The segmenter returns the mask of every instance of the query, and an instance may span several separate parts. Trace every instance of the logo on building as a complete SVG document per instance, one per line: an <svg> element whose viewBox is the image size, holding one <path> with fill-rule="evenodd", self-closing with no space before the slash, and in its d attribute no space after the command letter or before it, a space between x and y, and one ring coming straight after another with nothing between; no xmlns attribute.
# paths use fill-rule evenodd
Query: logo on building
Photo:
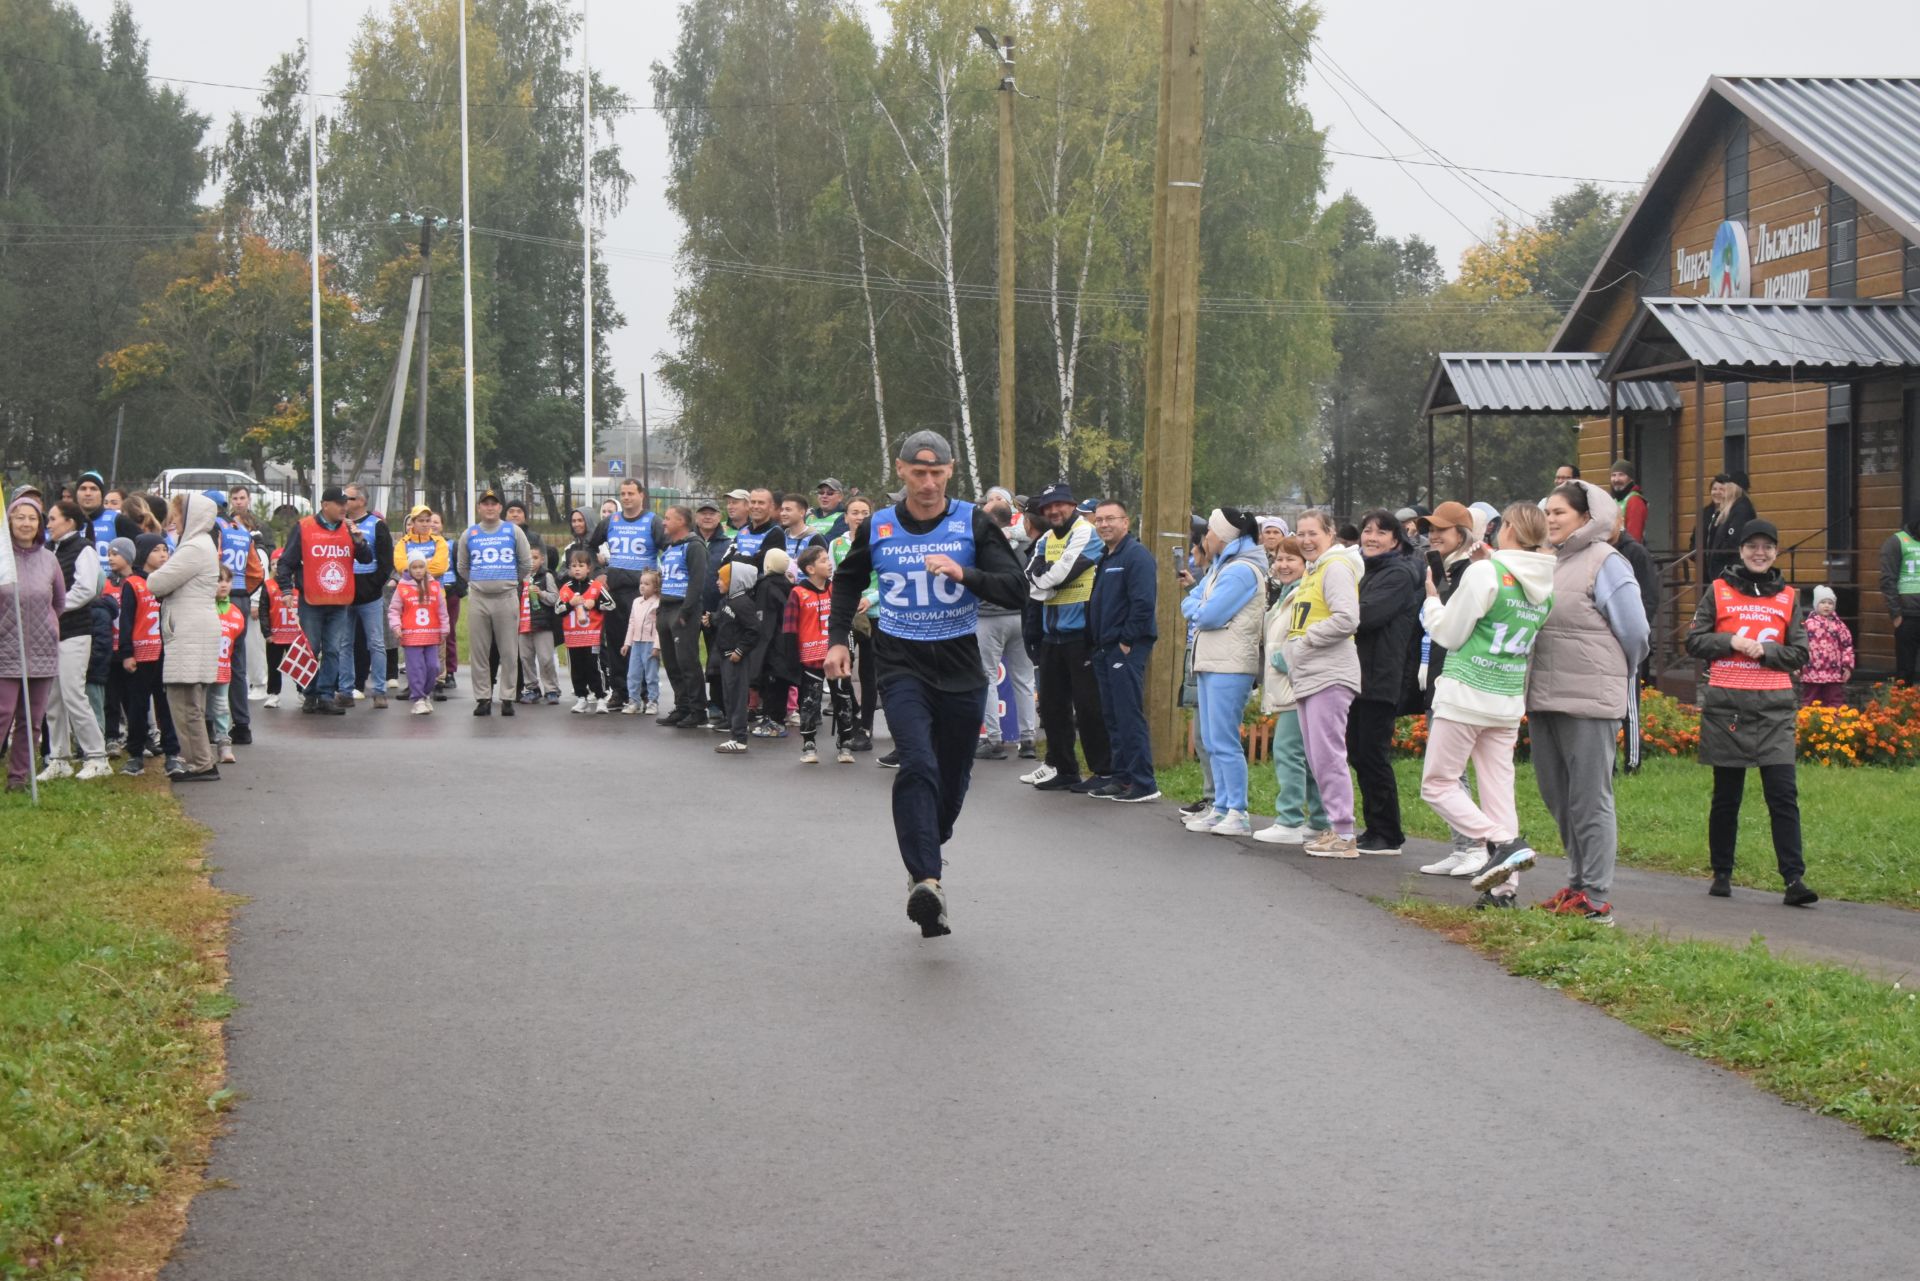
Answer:
<svg viewBox="0 0 1920 1281"><path fill-rule="evenodd" d="M1737 220L1727 220L1720 225L1710 254L1706 296L1716 298L1745 298L1750 295L1751 283L1747 238L1744 224Z"/></svg>

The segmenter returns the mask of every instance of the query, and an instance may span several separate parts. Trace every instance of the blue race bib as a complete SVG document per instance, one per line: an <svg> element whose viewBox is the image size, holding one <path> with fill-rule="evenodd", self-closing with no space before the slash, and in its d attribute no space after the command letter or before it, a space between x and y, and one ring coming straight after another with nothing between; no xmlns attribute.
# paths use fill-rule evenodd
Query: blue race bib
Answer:
<svg viewBox="0 0 1920 1281"><path fill-rule="evenodd" d="M516 582L520 577L515 557L514 526L504 523L490 534L477 525L470 528L467 535L470 563L470 579L475 582Z"/></svg>
<svg viewBox="0 0 1920 1281"><path fill-rule="evenodd" d="M945 554L964 568L976 565L972 527L973 504L955 500L942 520L926 534L914 534L903 525L895 508L887 507L870 518L869 548L879 587L881 610L877 625L890 636L911 641L948 641L974 633L977 622L977 599L963 584L926 570L925 561L929 555Z"/></svg>
<svg viewBox="0 0 1920 1281"><path fill-rule="evenodd" d="M644 512L638 519L628 520L617 510L608 519L607 547L609 567L635 572L656 567L655 518L652 512Z"/></svg>
<svg viewBox="0 0 1920 1281"><path fill-rule="evenodd" d="M660 553L660 568L662 576L661 593L663 597L684 598L689 595L689 575L686 562L687 544L683 541L669 546Z"/></svg>

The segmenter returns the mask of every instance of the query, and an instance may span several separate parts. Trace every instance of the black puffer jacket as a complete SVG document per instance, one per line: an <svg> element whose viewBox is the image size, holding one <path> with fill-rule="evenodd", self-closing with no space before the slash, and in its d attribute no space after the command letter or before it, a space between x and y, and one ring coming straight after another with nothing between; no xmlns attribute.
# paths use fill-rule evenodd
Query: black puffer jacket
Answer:
<svg viewBox="0 0 1920 1281"><path fill-rule="evenodd" d="M1792 686L1769 690L1730 688L1707 683L1701 701L1699 760L1705 765L1743 768L1795 763L1798 693ZM1732 635L1717 631L1717 605L1712 590L1702 594L1685 641L1687 653L1704 663L1733 656ZM1762 667L1791 674L1805 667L1809 653L1804 607L1796 596L1786 637L1765 641ZM1758 598L1777 595L1787 587L1777 567L1758 577L1741 565L1735 565L1720 576L1741 595Z"/></svg>
<svg viewBox="0 0 1920 1281"><path fill-rule="evenodd" d="M1392 704L1400 711L1418 707L1417 676L1420 608L1424 595L1424 557L1401 544L1387 554L1364 557L1366 568L1358 589L1360 620L1355 636L1363 683L1358 699Z"/></svg>

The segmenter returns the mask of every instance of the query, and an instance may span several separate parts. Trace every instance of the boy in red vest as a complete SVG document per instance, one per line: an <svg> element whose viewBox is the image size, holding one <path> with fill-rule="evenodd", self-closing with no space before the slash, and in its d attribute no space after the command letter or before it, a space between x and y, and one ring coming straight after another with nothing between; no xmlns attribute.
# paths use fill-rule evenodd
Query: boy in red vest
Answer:
<svg viewBox="0 0 1920 1281"><path fill-rule="evenodd" d="M828 681L823 668L828 647L827 628L831 607L833 561L828 549L816 545L807 547L797 558L802 577L792 589L784 611L783 643L791 646L790 660L800 673L799 709L803 764L817 764L816 734L821 720L822 703L830 695L830 710L835 733L838 764L852 764L854 757L848 745L852 725L850 680Z"/></svg>
<svg viewBox="0 0 1920 1281"><path fill-rule="evenodd" d="M429 571L427 555L416 550L409 558L407 575L396 586L388 606L388 626L398 638L404 658L407 688L413 715L430 714L439 678L442 647L451 627L444 587Z"/></svg>
<svg viewBox="0 0 1920 1281"><path fill-rule="evenodd" d="M146 573L164 564L169 554L162 534L142 534L135 542L135 553L122 589L119 637L114 656L125 672L127 760L120 773L134 777L144 773L143 755L149 751L149 707L154 708L166 770L170 778L184 773L179 744L168 701L161 692L163 651L158 603L147 588Z"/></svg>
<svg viewBox="0 0 1920 1281"><path fill-rule="evenodd" d="M605 617L616 609L616 602L603 581L593 579L593 555L581 546L569 555L568 578L558 592L557 607L562 612L564 637L576 700L571 712L605 714L611 710L599 659L599 649Z"/></svg>
<svg viewBox="0 0 1920 1281"><path fill-rule="evenodd" d="M244 634L247 614L230 599L234 576L230 565L223 563L219 567L215 603L221 630L221 636L215 683L207 689L207 719L211 729L210 737L218 753L217 764L231 764L237 762L232 747L233 722L230 695L230 684L232 680L234 648Z"/></svg>

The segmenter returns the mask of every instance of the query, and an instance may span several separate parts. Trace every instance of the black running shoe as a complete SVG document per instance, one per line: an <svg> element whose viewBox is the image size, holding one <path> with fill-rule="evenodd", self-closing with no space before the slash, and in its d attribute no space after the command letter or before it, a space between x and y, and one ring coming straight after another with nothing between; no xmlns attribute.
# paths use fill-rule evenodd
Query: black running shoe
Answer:
<svg viewBox="0 0 1920 1281"><path fill-rule="evenodd" d="M920 927L923 939L950 935L944 890L936 880L924 880L915 884L910 891L907 903L907 917Z"/></svg>
<svg viewBox="0 0 1920 1281"><path fill-rule="evenodd" d="M1009 758L1002 744L982 739L976 746L974 756L976 760L1004 761Z"/></svg>
<svg viewBox="0 0 1920 1281"><path fill-rule="evenodd" d="M876 764L884 768L893 769L898 769L900 765L900 753L898 748L876 758Z"/></svg>
<svg viewBox="0 0 1920 1281"><path fill-rule="evenodd" d="M1725 873L1714 873L1708 892L1710 896L1724 898L1731 898L1731 888L1730 875Z"/></svg>
<svg viewBox="0 0 1920 1281"><path fill-rule="evenodd" d="M1819 901L1819 896L1799 878L1786 886L1783 905L1797 907L1808 907Z"/></svg>

